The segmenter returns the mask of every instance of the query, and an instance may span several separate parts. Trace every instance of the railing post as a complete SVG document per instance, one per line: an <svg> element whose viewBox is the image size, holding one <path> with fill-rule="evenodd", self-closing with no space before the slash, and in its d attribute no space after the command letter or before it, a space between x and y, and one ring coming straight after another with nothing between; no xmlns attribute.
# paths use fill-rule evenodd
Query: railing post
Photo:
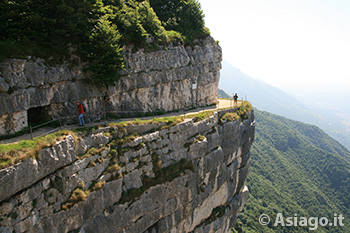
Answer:
<svg viewBox="0 0 350 233"><path fill-rule="evenodd" d="M29 126L31 138L32 141L33 139L33 137L32 128L33 127Z"/></svg>

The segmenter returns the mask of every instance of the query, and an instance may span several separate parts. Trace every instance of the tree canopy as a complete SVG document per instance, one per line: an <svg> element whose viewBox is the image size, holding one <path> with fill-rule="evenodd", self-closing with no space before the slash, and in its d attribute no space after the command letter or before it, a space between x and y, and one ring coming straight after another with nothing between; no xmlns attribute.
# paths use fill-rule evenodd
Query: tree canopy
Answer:
<svg viewBox="0 0 350 233"><path fill-rule="evenodd" d="M197 0L173 0L169 1L153 0L129 0L123 1L117 0L5 0L0 2L0 59L25 57L29 55L43 58L52 63L70 62L73 54L77 55L82 59L90 62L87 69L93 72L92 79L95 82L113 83L118 77L118 71L124 68L122 49L124 45L131 44L138 47L157 49L159 45L173 43L187 43L197 38L204 38L210 34L204 26L204 15Z"/></svg>
<svg viewBox="0 0 350 233"><path fill-rule="evenodd" d="M204 26L204 21L203 19L204 15L199 2L196 0L170 0L166 1L158 0L150 0L151 5L157 14L163 25L167 30L172 30L180 32L185 38L185 39L192 40L197 37L201 37L207 35L208 31Z"/></svg>

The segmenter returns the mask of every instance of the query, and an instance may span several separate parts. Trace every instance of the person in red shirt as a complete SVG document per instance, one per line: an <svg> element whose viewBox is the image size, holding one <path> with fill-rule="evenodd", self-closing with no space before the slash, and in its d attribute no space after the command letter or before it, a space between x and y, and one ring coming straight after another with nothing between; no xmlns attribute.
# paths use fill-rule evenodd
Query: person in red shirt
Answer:
<svg viewBox="0 0 350 233"><path fill-rule="evenodd" d="M85 124L83 115L84 113L84 109L83 105L79 103L79 101L76 102L78 109L79 114L78 118L79 122L79 126L84 126Z"/></svg>

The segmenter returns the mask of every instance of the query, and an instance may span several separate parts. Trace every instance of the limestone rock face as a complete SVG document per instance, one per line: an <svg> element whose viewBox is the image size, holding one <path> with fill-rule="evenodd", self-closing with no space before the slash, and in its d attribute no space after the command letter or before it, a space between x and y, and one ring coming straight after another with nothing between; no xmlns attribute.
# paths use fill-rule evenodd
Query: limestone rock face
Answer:
<svg viewBox="0 0 350 233"><path fill-rule="evenodd" d="M126 70L120 72L122 78L113 86L89 84L86 80L89 75L83 72L85 66L81 65L72 68L67 64L56 66L46 66L42 60L33 60L29 58L25 60L10 60L0 64L0 134L15 133L28 125L28 118L31 122L31 115L39 111L44 121L64 117L63 123L76 121L77 114L76 103L77 99L83 103L87 110L85 117L86 121L94 121L106 116L106 112L116 115L121 114L135 115L139 113L161 111L167 112L191 107L208 105L216 103L222 56L221 49L210 36L191 47L177 46L170 46L154 52L147 52L141 49L136 52L131 48L126 47L123 52L126 63ZM21 118L12 120L14 114L21 113ZM21 120L22 124L16 124Z"/></svg>
<svg viewBox="0 0 350 233"><path fill-rule="evenodd" d="M178 125L166 127L162 124L127 126L123 129L111 126L103 128L84 136L79 141L70 136L52 146L42 150L40 158L26 160L14 166L0 170L0 232L79 232L83 233L98 232L229 232L235 223L238 214L242 209L248 198L248 189L245 184L250 168L250 148L254 138L254 112L250 111L248 120L221 123L218 118L225 112L217 112L211 117L198 122L193 119L187 119ZM137 137L127 138L128 132L132 133L135 128L139 133ZM125 132L125 138L121 132Z"/></svg>

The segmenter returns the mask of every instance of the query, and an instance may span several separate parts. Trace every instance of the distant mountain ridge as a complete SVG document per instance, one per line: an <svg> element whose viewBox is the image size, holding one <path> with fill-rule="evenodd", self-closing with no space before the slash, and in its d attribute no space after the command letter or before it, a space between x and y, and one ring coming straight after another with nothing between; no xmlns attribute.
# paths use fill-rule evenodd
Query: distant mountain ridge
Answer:
<svg viewBox="0 0 350 233"><path fill-rule="evenodd" d="M227 93L223 90L219 88L218 91L217 95L219 99L220 98L225 98L223 99L228 98L232 98L232 96Z"/></svg>
<svg viewBox="0 0 350 233"><path fill-rule="evenodd" d="M219 87L229 93L237 92L240 98L247 96L247 98L253 105L262 110L268 111L288 118L301 121L311 124L315 122L310 118L314 117L310 109L297 100L281 90L255 78L249 76L241 72L241 71L225 61L223 61L223 67L221 71L221 75Z"/></svg>
<svg viewBox="0 0 350 233"><path fill-rule="evenodd" d="M346 132L344 125L341 118L338 119L336 116L328 114L327 112L317 111L313 108L310 108L310 103L304 103L281 90L268 84L261 80L252 77L245 74L227 62L223 60L219 87L229 94L237 92L240 99L245 98L252 103L252 105L260 109L295 120L310 124L319 126L330 135L343 144L349 149L350 147L350 132Z"/></svg>

